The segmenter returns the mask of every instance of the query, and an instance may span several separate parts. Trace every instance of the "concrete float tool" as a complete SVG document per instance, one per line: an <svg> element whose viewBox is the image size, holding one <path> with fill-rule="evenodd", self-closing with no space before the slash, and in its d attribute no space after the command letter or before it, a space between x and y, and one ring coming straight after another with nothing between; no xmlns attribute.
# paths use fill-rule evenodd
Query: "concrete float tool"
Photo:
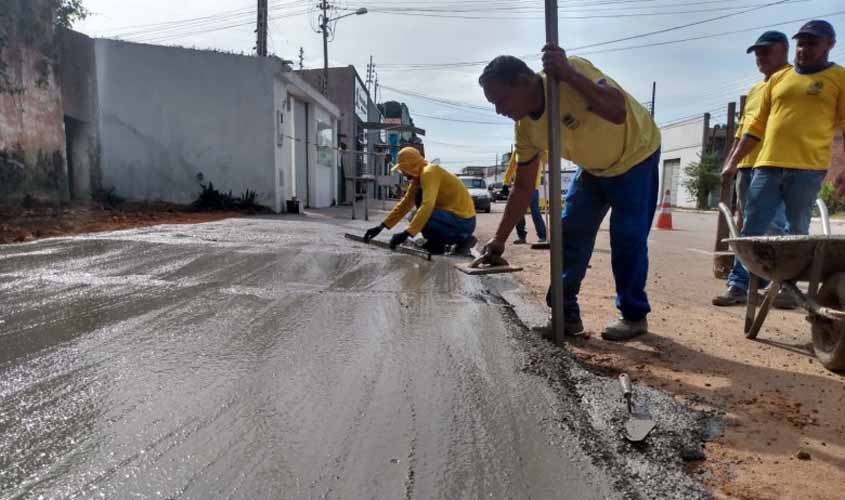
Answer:
<svg viewBox="0 0 845 500"><path fill-rule="evenodd" d="M633 402L632 387L630 379L626 373L619 374L619 380L628 409L629 417L625 425L625 436L628 441L637 443L642 442L655 427L655 423L646 409L641 407L636 407Z"/></svg>
<svg viewBox="0 0 845 500"><path fill-rule="evenodd" d="M431 262L432 258L431 253L425 251L412 248L405 246L398 246L395 250L390 248L390 244L382 241L372 240L366 241L365 238L354 234L345 233L344 235L346 239L362 243L397 252L422 258Z"/></svg>
<svg viewBox="0 0 845 500"><path fill-rule="evenodd" d="M491 256L487 257L487 263L482 263L486 258L482 255L478 255L477 252L473 252L474 260L468 264L454 264L459 271L469 275L484 275L508 273L522 271L522 267L514 267L509 265L508 261L500 256Z"/></svg>

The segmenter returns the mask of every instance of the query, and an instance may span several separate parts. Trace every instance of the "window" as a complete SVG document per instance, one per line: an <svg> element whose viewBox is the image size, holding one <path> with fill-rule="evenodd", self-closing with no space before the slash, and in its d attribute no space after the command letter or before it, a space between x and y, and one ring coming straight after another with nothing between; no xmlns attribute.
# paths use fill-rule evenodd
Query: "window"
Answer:
<svg viewBox="0 0 845 500"><path fill-rule="evenodd" d="M317 161L319 165L330 167L334 167L334 156L333 129L332 124L317 120Z"/></svg>
<svg viewBox="0 0 845 500"><path fill-rule="evenodd" d="M487 188L485 180L480 178L464 178L461 179L465 186L469 189L485 189Z"/></svg>

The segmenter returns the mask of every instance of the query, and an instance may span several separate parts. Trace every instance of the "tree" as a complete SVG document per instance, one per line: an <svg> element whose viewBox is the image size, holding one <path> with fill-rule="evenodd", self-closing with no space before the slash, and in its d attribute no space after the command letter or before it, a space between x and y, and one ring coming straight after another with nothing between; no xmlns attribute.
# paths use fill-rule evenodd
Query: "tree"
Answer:
<svg viewBox="0 0 845 500"><path fill-rule="evenodd" d="M55 21L57 26L67 28L71 28L76 21L83 20L91 13L84 7L82 0L58 0L58 5L56 11L56 16Z"/></svg>
<svg viewBox="0 0 845 500"><path fill-rule="evenodd" d="M705 209L709 208L709 200L711 192L718 188L721 182L720 173L721 156L718 153L710 151L703 154L699 154L700 161L691 163L684 168L686 176L683 183L688 192L692 195L698 209Z"/></svg>

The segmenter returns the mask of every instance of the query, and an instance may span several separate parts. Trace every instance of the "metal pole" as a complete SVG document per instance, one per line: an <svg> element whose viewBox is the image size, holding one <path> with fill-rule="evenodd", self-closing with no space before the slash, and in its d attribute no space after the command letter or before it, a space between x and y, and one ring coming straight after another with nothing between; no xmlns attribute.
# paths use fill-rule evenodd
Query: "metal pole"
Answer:
<svg viewBox="0 0 845 500"><path fill-rule="evenodd" d="M546 112L548 119L549 145L548 160L550 176L550 216L552 223L550 229L551 242L550 263L552 298L552 327L558 345L562 345L564 341L564 314L562 273L563 269L563 233L561 219L562 206L561 193L561 159L560 100L560 84L558 79L549 75L547 83L546 96ZM558 27L558 0L545 0L546 43L559 44Z"/></svg>
<svg viewBox="0 0 845 500"><path fill-rule="evenodd" d="M320 7L323 11L321 23L321 29L323 37L324 59L323 84L323 95L328 96L328 81L329 77L328 66L328 11L328 0L323 0Z"/></svg>
<svg viewBox="0 0 845 500"><path fill-rule="evenodd" d="M653 82L652 94L651 107L650 111L651 113L651 117L654 118L655 112L656 90L656 82L657 81Z"/></svg>
<svg viewBox="0 0 845 500"><path fill-rule="evenodd" d="M257 24L257 37L256 52L259 57L267 57L268 23L268 0L258 0L257 15L258 15Z"/></svg>

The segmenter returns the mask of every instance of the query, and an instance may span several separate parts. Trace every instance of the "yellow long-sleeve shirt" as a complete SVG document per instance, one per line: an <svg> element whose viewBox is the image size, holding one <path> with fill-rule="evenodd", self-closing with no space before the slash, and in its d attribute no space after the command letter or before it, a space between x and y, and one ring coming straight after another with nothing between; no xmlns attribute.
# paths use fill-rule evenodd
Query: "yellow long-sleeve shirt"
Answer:
<svg viewBox="0 0 845 500"><path fill-rule="evenodd" d="M760 110L755 116L746 133L762 140L762 146L754 166L791 168L807 170L827 170L833 157L831 148L837 123L845 126L845 68L834 64L828 68L812 74L800 74L793 68L785 68L771 77L764 90Z"/></svg>
<svg viewBox="0 0 845 500"><path fill-rule="evenodd" d="M748 92L744 109L737 128L736 139L739 140L743 135L747 133L753 119L759 112L762 103L766 82L762 81L755 84ZM752 151L739 161L738 168L753 168L762 147L762 142L756 145Z"/></svg>
<svg viewBox="0 0 845 500"><path fill-rule="evenodd" d="M515 177L517 168L516 155L512 154L503 178L503 185L510 185L514 178ZM535 190L539 189L545 169L546 161L547 163L545 151L541 156L541 164L539 169L538 167L537 177L535 183Z"/></svg>
<svg viewBox="0 0 845 500"><path fill-rule="evenodd" d="M476 213L473 201L463 182L450 172L437 165L429 164L423 168L420 178L412 180L404 197L388 215L384 221L385 226L392 228L414 207L417 190L422 188L422 202L406 231L413 236L417 235L425 226L435 208L446 210L463 219L475 217Z"/></svg>

